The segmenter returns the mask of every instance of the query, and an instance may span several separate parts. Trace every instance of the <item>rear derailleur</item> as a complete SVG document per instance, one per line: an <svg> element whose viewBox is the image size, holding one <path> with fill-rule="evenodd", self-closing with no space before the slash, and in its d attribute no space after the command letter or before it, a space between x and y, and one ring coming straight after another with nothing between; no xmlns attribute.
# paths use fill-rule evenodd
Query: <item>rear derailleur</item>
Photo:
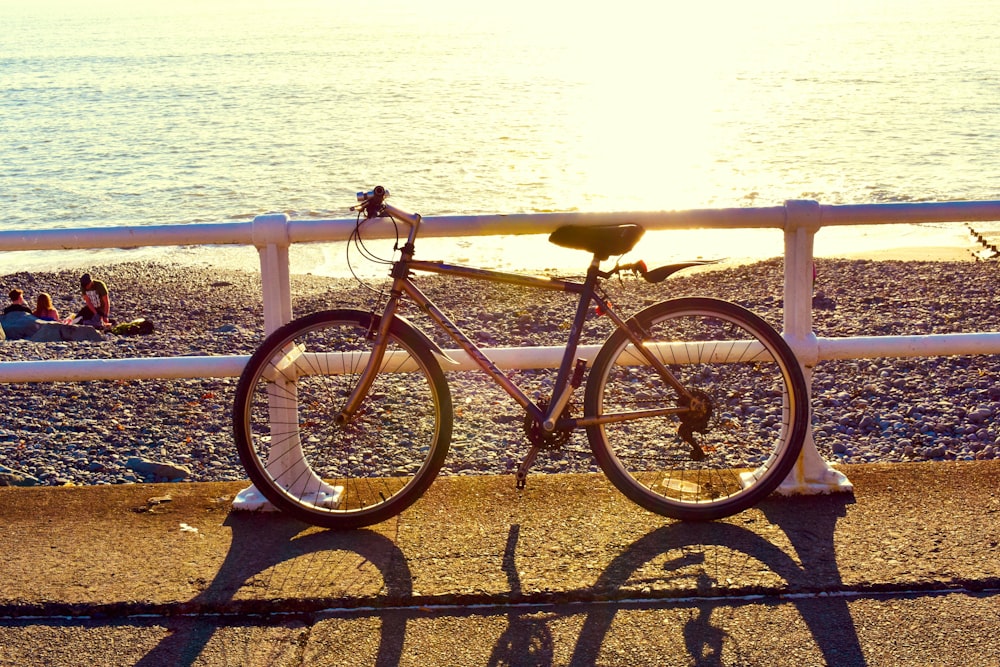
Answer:
<svg viewBox="0 0 1000 667"><path fill-rule="evenodd" d="M713 403L711 397L706 393L697 389L689 391L690 397L681 399L681 404L688 408L687 412L682 413L680 417L681 424L678 430L679 436L691 446L691 458L696 461L700 461L706 459L706 451L695 441L694 432L706 434L713 412Z"/></svg>

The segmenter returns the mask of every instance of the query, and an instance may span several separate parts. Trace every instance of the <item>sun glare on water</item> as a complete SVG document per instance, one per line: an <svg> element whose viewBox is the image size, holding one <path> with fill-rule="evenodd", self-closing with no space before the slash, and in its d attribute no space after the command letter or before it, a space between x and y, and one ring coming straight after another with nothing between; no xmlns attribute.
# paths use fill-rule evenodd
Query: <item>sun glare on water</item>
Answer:
<svg viewBox="0 0 1000 667"><path fill-rule="evenodd" d="M827 204L994 198L995 114L989 93L1000 51L991 29L998 11L977 0L893 0L810 3L797 0L577 3L536 0L472 3L455 0L175 0L169 3L138 3L121 0L35 0L30 3L0 2L0 16L14 53L4 81L11 103L0 116L16 141L0 153L9 167L3 194L15 228L228 222L278 210L296 218L345 217L355 192L380 183L391 188L398 206L430 216L592 211L644 211L779 206L788 199L812 199ZM647 234L641 245L671 257L772 256L782 251L781 230L711 233L695 230ZM450 241L440 256L463 254L477 264L494 248L515 270L529 254L545 269L556 256L542 238L519 246L475 239ZM823 230L816 249L821 254L835 233Z"/></svg>

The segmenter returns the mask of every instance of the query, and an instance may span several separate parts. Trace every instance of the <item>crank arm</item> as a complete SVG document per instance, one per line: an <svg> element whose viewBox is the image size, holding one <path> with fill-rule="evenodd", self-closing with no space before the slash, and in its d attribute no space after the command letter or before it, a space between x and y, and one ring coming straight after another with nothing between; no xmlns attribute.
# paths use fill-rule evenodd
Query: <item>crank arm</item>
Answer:
<svg viewBox="0 0 1000 667"><path fill-rule="evenodd" d="M538 454L540 447L536 446L532 446L519 466L516 473L516 487L519 491L525 488L528 471Z"/></svg>

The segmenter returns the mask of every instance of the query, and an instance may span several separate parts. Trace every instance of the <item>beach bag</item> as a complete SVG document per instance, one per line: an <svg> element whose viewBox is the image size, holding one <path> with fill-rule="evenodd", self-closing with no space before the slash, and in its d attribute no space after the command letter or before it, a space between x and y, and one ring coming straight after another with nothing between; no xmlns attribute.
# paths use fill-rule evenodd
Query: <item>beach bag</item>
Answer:
<svg viewBox="0 0 1000 667"><path fill-rule="evenodd" d="M128 322L122 323L115 325L110 329L113 334L125 336L142 335L147 335L153 333L155 328L153 322L146 318L138 318Z"/></svg>

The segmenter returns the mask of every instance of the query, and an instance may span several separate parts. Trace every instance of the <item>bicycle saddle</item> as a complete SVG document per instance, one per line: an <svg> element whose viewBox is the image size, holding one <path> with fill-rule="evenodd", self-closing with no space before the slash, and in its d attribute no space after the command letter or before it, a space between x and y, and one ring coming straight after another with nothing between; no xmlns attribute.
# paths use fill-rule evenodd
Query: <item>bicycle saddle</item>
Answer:
<svg viewBox="0 0 1000 667"><path fill-rule="evenodd" d="M562 247L589 251L601 260L605 260L614 255L621 255L632 249L643 235L645 229L637 224L624 224L587 227L572 225L562 226L555 230L549 237L549 241Z"/></svg>

